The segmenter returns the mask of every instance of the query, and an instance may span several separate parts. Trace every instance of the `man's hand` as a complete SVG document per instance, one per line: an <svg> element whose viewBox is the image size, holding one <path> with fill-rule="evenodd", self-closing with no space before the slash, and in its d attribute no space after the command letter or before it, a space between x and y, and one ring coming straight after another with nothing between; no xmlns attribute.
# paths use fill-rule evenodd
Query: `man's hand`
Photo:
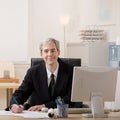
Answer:
<svg viewBox="0 0 120 120"><path fill-rule="evenodd" d="M10 110L14 113L21 113L22 112L24 108L23 105L21 105L13 104Z"/></svg>
<svg viewBox="0 0 120 120"><path fill-rule="evenodd" d="M41 105L37 105L33 106L28 109L30 111L39 111L44 107L46 106L43 104Z"/></svg>

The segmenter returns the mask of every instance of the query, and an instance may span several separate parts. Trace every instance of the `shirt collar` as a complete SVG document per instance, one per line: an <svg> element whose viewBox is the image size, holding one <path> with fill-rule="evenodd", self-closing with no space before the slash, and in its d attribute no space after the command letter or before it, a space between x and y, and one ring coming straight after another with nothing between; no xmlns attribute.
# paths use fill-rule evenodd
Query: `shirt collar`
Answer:
<svg viewBox="0 0 120 120"><path fill-rule="evenodd" d="M58 70L59 66L59 62L56 69L53 73L51 73L46 66L47 74L48 80L50 78L51 74L54 74L55 78L57 78Z"/></svg>

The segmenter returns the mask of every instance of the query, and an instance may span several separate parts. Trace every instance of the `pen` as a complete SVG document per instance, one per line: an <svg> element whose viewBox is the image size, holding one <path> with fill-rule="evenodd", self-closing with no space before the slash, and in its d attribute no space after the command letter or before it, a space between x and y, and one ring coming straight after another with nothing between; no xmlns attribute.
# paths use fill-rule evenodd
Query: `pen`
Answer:
<svg viewBox="0 0 120 120"><path fill-rule="evenodd" d="M58 105L59 105L58 99L55 100L57 106Z"/></svg>
<svg viewBox="0 0 120 120"><path fill-rule="evenodd" d="M57 99L59 103L59 105L62 105L62 100L60 96L58 96Z"/></svg>
<svg viewBox="0 0 120 120"><path fill-rule="evenodd" d="M62 105L66 104L65 103L63 98L62 101Z"/></svg>
<svg viewBox="0 0 120 120"><path fill-rule="evenodd" d="M13 112L17 113L21 113L23 111L24 107L18 103L18 102L15 96L12 97L13 102L11 106L10 105L9 110L11 110ZM14 105L15 104L16 104L14 108L12 110L12 108Z"/></svg>
<svg viewBox="0 0 120 120"><path fill-rule="evenodd" d="M64 105L65 103L63 98L62 100L60 96L59 95L55 101L57 105Z"/></svg>
<svg viewBox="0 0 120 120"><path fill-rule="evenodd" d="M13 95L13 101L16 103L14 104L19 104L15 97Z"/></svg>

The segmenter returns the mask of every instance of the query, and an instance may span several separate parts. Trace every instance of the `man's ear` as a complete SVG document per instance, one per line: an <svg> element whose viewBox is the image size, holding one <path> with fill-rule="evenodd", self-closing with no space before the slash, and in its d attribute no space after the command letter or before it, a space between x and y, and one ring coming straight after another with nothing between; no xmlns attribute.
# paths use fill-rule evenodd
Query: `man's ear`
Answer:
<svg viewBox="0 0 120 120"><path fill-rule="evenodd" d="M60 54L60 50L58 50L58 57Z"/></svg>
<svg viewBox="0 0 120 120"><path fill-rule="evenodd" d="M42 51L40 51L40 58L42 55Z"/></svg>

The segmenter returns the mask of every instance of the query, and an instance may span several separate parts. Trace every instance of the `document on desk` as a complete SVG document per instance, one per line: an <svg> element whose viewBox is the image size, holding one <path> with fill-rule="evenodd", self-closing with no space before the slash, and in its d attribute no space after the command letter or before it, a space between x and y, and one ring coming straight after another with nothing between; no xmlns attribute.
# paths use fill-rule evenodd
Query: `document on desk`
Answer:
<svg viewBox="0 0 120 120"><path fill-rule="evenodd" d="M41 112L29 111L22 111L26 114L23 115L24 118L49 118L48 115L48 113Z"/></svg>
<svg viewBox="0 0 120 120"><path fill-rule="evenodd" d="M49 118L48 115L48 113L41 112L33 111L24 111L21 113L13 113L10 111L0 111L0 115L8 115L17 116L21 116L25 118Z"/></svg>

